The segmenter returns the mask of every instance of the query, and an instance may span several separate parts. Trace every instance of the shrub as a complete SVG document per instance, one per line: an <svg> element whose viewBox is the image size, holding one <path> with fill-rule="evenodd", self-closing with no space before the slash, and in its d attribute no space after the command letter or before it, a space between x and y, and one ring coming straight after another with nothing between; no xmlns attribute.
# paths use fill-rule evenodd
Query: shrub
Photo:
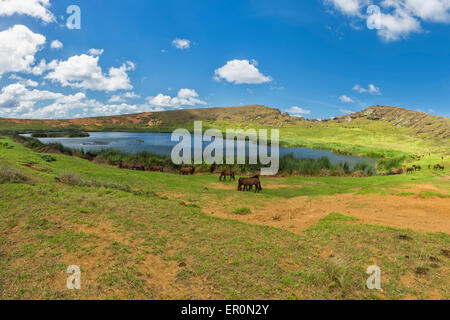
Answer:
<svg viewBox="0 0 450 320"><path fill-rule="evenodd" d="M0 163L0 184L11 183L25 183L29 181L29 177L17 169L8 165L5 163Z"/></svg>

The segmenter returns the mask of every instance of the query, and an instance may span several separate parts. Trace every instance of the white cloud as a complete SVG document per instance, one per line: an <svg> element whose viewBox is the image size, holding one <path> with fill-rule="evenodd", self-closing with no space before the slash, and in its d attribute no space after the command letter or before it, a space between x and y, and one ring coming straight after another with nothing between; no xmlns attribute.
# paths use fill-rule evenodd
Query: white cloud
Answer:
<svg viewBox="0 0 450 320"><path fill-rule="evenodd" d="M206 102L198 98L199 96L195 90L189 89L180 89L176 97L166 96L168 95L159 94L153 97L148 97L147 100L148 104L153 107L164 108L179 108L182 106L191 106L206 105Z"/></svg>
<svg viewBox="0 0 450 320"><path fill-rule="evenodd" d="M292 107L285 112L288 112L291 116L298 117L303 117L304 115L308 115L312 112L310 110L306 110L302 108L297 106L294 106Z"/></svg>
<svg viewBox="0 0 450 320"><path fill-rule="evenodd" d="M176 39L172 41L172 45L176 48L181 50L185 50L190 48L191 46L191 41L187 39L182 39L176 38Z"/></svg>
<svg viewBox="0 0 450 320"><path fill-rule="evenodd" d="M27 81L22 81L22 82L11 84L3 88L0 94L0 115L11 117L34 118L44 117L49 111L54 109L59 105L59 115L64 110L66 112L75 107L86 106L86 104L82 101L86 99L85 93L77 93L73 95L65 95L45 90L29 89L28 86L34 86L35 83ZM38 103L43 103L47 102L47 106L35 108Z"/></svg>
<svg viewBox="0 0 450 320"><path fill-rule="evenodd" d="M118 95L114 95L107 101L110 103L116 103L125 102L127 98L128 99L135 99L140 98L140 95L138 95L133 92L126 92L126 93Z"/></svg>
<svg viewBox="0 0 450 320"><path fill-rule="evenodd" d="M99 60L99 56L94 56L83 54L78 56L73 56L65 61L53 61L47 65L48 70L54 70L45 76L45 78L58 82L64 87L69 86L73 88L80 88L101 91L129 90L133 88L127 72L135 69L135 65L131 62L124 63L119 68L111 67L107 75L103 73L102 69L98 64Z"/></svg>
<svg viewBox="0 0 450 320"><path fill-rule="evenodd" d="M88 51L89 55L96 56L102 55L104 53L104 49L97 49L93 48Z"/></svg>
<svg viewBox="0 0 450 320"><path fill-rule="evenodd" d="M343 95L339 97L339 100L344 103L351 103L355 101L351 98L345 95Z"/></svg>
<svg viewBox="0 0 450 320"><path fill-rule="evenodd" d="M52 41L50 46L52 49L56 49L56 50L64 48L63 47L62 41L61 43L59 40L55 40L53 41Z"/></svg>
<svg viewBox="0 0 450 320"><path fill-rule="evenodd" d="M155 107L145 104L139 104L135 105L123 103L111 104L105 104L94 99L88 99L85 93L80 92L70 95L66 95L45 90L29 89L32 83L19 77L22 81L4 87L0 92L0 117L10 118L35 119L49 119L60 118L85 117L114 115L128 113L154 112L164 110L161 108ZM129 96L133 96L132 92Z"/></svg>
<svg viewBox="0 0 450 320"><path fill-rule="evenodd" d="M56 21L55 17L48 9L51 5L49 0L0 0L0 16L11 16L15 14L28 15L41 20L47 23Z"/></svg>
<svg viewBox="0 0 450 320"><path fill-rule="evenodd" d="M445 23L450 23L450 0L377 0L373 1L363 0L324 0L325 4L333 5L336 10L346 15L351 17L353 24L355 20L362 22L370 17L365 10L368 5L373 4L380 6L379 24L376 29L378 34L381 39L387 42L400 40L412 33L422 32L422 22Z"/></svg>
<svg viewBox="0 0 450 320"><path fill-rule="evenodd" d="M362 7L367 4L368 0L327 0L323 1L327 4L331 4L334 5L335 9L347 15L352 16L356 16L360 15Z"/></svg>
<svg viewBox="0 0 450 320"><path fill-rule="evenodd" d="M372 84L369 84L368 88L362 88L360 85L356 84L353 88L353 90L358 92L361 93L368 93L374 95L381 95L381 91L380 88Z"/></svg>
<svg viewBox="0 0 450 320"><path fill-rule="evenodd" d="M215 74L214 79L219 82L221 78L228 82L236 84L260 84L269 82L273 81L271 77L265 76L260 72L256 66L258 65L256 61L242 60L234 60L226 62L228 63L220 68L215 70Z"/></svg>
<svg viewBox="0 0 450 320"><path fill-rule="evenodd" d="M31 67L35 61L35 53L40 50L41 46L46 42L46 38L42 35L33 32L23 25L16 25L11 28L4 31L0 32L0 78L4 73L11 72L31 72Z"/></svg>

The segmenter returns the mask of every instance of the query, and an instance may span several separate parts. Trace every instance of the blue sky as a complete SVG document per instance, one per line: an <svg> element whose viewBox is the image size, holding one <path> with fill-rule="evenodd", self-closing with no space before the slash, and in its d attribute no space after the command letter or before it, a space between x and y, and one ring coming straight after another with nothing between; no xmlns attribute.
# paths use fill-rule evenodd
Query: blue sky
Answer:
<svg viewBox="0 0 450 320"><path fill-rule="evenodd" d="M375 104L399 106L450 117L450 0L395 0L321 0L301 1L279 0L200 1L86 0L0 0L0 117L35 118L67 118L203 107L217 107L262 104L308 118L326 118L360 110ZM77 4L81 11L81 30L67 27L67 7Z"/></svg>

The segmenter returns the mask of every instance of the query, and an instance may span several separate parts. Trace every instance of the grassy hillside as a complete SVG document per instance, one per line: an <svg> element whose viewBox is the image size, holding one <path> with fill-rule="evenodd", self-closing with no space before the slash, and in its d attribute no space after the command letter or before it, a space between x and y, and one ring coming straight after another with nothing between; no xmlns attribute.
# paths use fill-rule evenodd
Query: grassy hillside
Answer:
<svg viewBox="0 0 450 320"><path fill-rule="evenodd" d="M0 298L7 299L308 299L449 299L450 227L448 218L450 189L447 173L426 170L410 175L362 178L314 178L300 177L263 179L263 193L237 192L235 182L219 183L216 175L181 176L172 174L122 170L59 154L51 155L56 161L46 162L41 155L7 139L0 139L0 143L8 143L9 148L0 148ZM82 289L77 291L66 290L66 270L69 265L80 265L82 272ZM367 267L374 264L381 267L383 292L365 288ZM348 200L348 206L338 207Z"/></svg>
<svg viewBox="0 0 450 320"><path fill-rule="evenodd" d="M243 107L199 109L192 109L130 115L64 120L22 120L0 119L0 130L36 130L61 128L91 131L127 131L170 132L177 128L185 128L192 129L194 120L204 120L204 129L215 128L225 130L225 128L277 128L281 130L281 138L283 145L330 149L337 152L361 155L384 156L398 156L404 153L413 153L417 154L432 153L442 155L450 154L450 119L426 114L400 108L380 106L375 106L358 113L323 121L308 120L283 114L279 110L262 106L247 106Z"/></svg>

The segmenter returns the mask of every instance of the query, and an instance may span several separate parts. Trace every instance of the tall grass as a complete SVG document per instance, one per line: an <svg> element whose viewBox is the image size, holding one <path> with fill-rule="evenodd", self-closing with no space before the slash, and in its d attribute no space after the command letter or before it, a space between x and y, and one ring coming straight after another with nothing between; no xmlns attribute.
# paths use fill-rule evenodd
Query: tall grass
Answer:
<svg viewBox="0 0 450 320"><path fill-rule="evenodd" d="M29 177L19 170L11 166L4 162L0 162L0 184L13 183L25 183L30 181Z"/></svg>
<svg viewBox="0 0 450 320"><path fill-rule="evenodd" d="M380 159L377 163L377 169L381 171L389 171L393 169L396 169L401 168L406 159L406 156L400 156L402 157L397 157L384 159Z"/></svg>

